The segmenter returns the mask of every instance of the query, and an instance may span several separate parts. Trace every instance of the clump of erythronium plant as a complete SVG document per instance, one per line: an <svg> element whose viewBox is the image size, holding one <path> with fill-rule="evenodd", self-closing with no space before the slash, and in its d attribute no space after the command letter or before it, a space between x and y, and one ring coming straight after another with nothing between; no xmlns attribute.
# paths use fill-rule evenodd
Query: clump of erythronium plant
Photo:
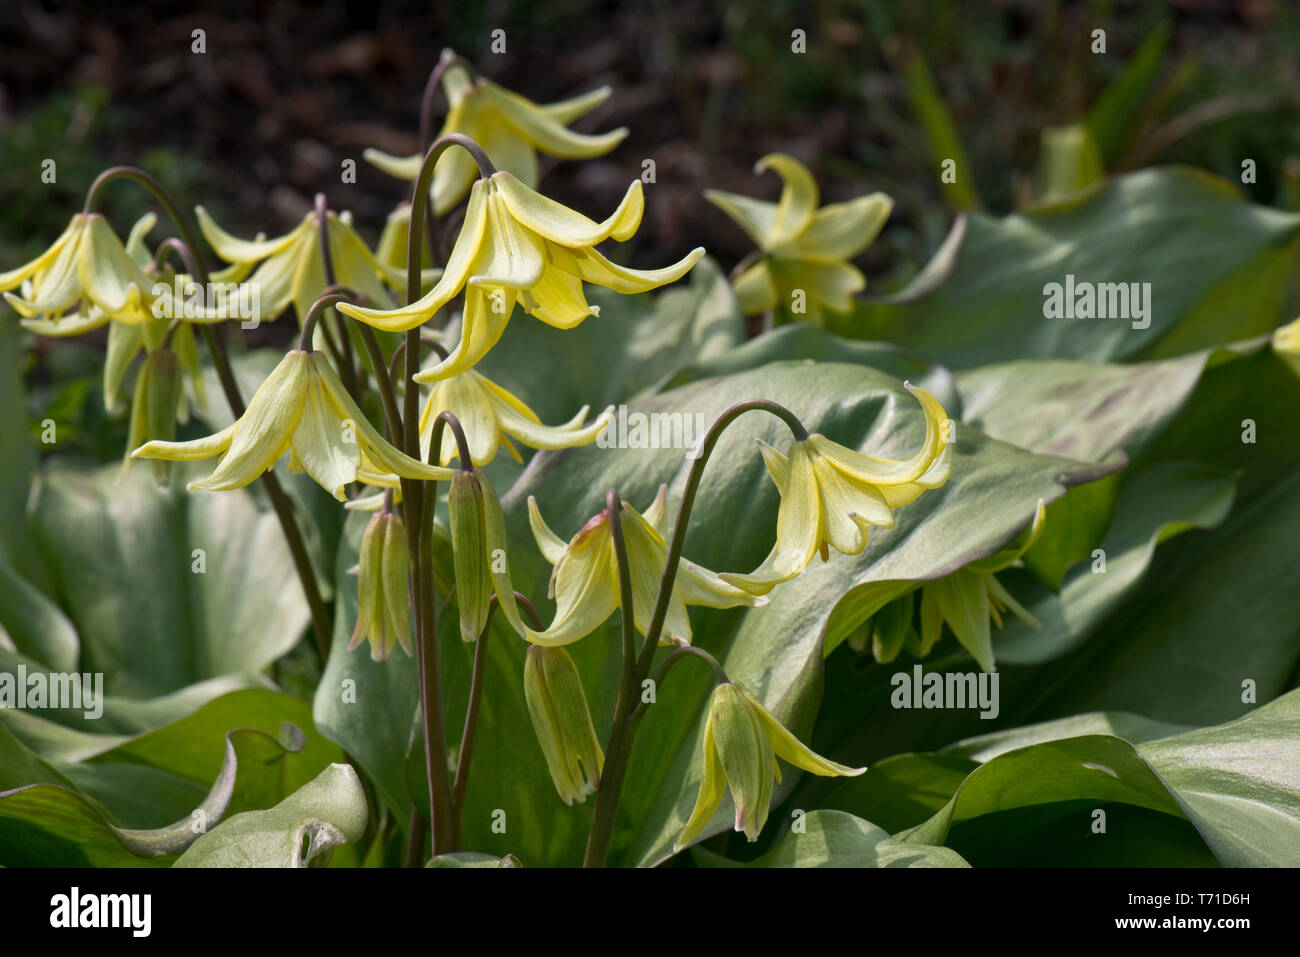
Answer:
<svg viewBox="0 0 1300 957"><path fill-rule="evenodd" d="M607 240L627 241L640 225L645 199L634 181L612 216L598 223L537 192L536 150L562 157L595 156L614 148L626 131L580 136L565 125L606 98L607 89L543 107L476 76L466 63L447 53L437 71L451 107L441 134L428 150L404 161L371 154L376 164L414 181L412 201L391 215L379 256L369 250L346 216L327 209L323 195L295 230L274 240L233 238L198 207L199 230L229 268L209 275L195 233L160 186L137 168L115 167L92 183L85 209L45 254L0 278L0 284L33 332L60 336L112 323L105 397L113 402L132 357L146 350L131 427L131 457L164 462L221 458L211 473L190 483L190 490L228 490L263 481L297 563L322 658L328 655L331 631L294 513L275 476L282 458L350 506L376 510L363 535L357 567L359 610L349 649L368 641L372 658L383 661L398 644L417 658L435 854L455 850L475 723L468 720L452 780L434 647L436 598L454 589L462 638L477 645L470 713L482 694L483 647L494 607L528 646L524 685L530 717L557 790L567 804L597 794L586 863L603 865L641 706L625 691L618 700L604 749L596 735L578 669L563 646L582 640L620 610L623 629L623 689L642 686L662 645L670 646L657 677L684 656L703 658L718 679L707 713L700 798L677 844L684 847L702 832L729 787L735 800L735 827L754 841L767 815L779 758L817 774L860 774L810 752L693 640L687 606L763 606L771 589L798 576L818 555L862 553L870 527L892 527L893 511L946 481L952 463L947 419L932 395L907 385L925 411L925 441L911 458L899 461L867 456L806 430L791 410L760 398L725 411L702 442L673 524L665 486L643 513L608 489L605 507L566 541L550 530L533 498L528 507L536 544L554 568L549 589L557 607L549 627L510 579L502 505L483 470L502 445L518 460L512 439L533 448L556 449L593 443L610 419L610 409L586 424L587 407L561 426L545 426L524 402L473 368L503 335L515 306L556 328L569 329L599 314L585 299L584 282L634 294L677 281L701 259L703 248L660 270L637 270L614 264L594 247ZM769 308L791 281L805 282L818 301L835 308L862 283L842 260L868 242L888 214L888 201L878 196L819 210L810 174L787 157L763 160L786 178L786 192L775 206L714 193L712 197L750 229L765 252L738 285L745 305ZM781 496L774 546L761 566L749 574L717 574L682 558L685 532L703 469L722 430L751 410L782 419L794 438L783 450L763 445L761 454ZM267 320L292 306L301 325L298 341L245 404L225 353L227 306L255 284ZM198 376L192 330L202 331L235 421L206 438L174 441L175 419L188 411L177 385L179 366ZM153 217L138 224L125 246L93 206L105 184L124 177L150 188L178 228L152 258L143 243ZM426 194L440 216L469 192L464 219L444 264L426 235ZM228 287L197 309L178 301L163 261L171 251L182 261L185 282ZM451 303L460 304L459 340L426 368L422 348ZM431 546L440 536L452 549L454 583L438 579ZM361 400L377 393L384 415L383 431L367 419ZM442 480L449 480L447 527L435 522ZM401 356L375 332L405 333ZM405 281L405 305L388 292ZM394 267L406 252L405 277Z"/></svg>

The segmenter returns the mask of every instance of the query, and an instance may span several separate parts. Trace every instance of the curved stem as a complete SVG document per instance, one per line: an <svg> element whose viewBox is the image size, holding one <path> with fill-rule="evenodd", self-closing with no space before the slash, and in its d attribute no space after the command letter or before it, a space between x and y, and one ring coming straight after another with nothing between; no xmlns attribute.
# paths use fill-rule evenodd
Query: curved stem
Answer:
<svg viewBox="0 0 1300 957"><path fill-rule="evenodd" d="M685 645L675 649L664 658L652 678L657 692L668 672L675 663L687 657L696 657L705 661L710 667L717 683L723 683L730 680L722 666L716 658L701 648L689 645ZM630 718L631 724L634 728L648 708L647 704L643 701L638 703Z"/></svg>
<svg viewBox="0 0 1300 957"><path fill-rule="evenodd" d="M468 61L458 55L441 59L429 75L422 95L419 119L419 148L422 152L427 150L433 138L433 111L438 90L446 70L452 66L462 66L472 73L476 72Z"/></svg>
<svg viewBox="0 0 1300 957"><path fill-rule="evenodd" d="M262 479L288 545L309 608L316 646L323 662L327 660L331 643L331 624L301 532L298 526L289 500L273 470L262 474ZM129 179L143 186L151 192L180 232L182 241L188 253L193 277L207 289L210 277L206 266L197 255L198 246L195 235L174 201L157 180L142 170L129 166L117 166L104 171L91 183L83 212L91 213L99 193L108 183L117 179ZM245 407L222 340L211 324L201 323L199 327L203 335L232 415L237 419L244 414Z"/></svg>
<svg viewBox="0 0 1300 957"><path fill-rule="evenodd" d="M428 454L429 465L441 465L441 445L444 426L451 428L457 447L461 471L473 471L474 467L468 447L467 438L457 417L449 410L444 410L438 414L433 423L431 441Z"/></svg>
<svg viewBox="0 0 1300 957"><path fill-rule="evenodd" d="M298 348L302 351L313 351L312 336L315 326L323 312L327 309L341 302L353 302L353 296L336 292L323 294L310 307L303 323L300 335Z"/></svg>
<svg viewBox="0 0 1300 957"><path fill-rule="evenodd" d="M340 372L345 388L356 402L360 403L362 396L361 383L362 375L358 374L351 342L341 317L336 316L334 328L338 337L332 336L329 324L322 325ZM318 192L315 197L314 205L317 224L318 238L326 281L326 293L337 285L329 234L329 211L325 193Z"/></svg>

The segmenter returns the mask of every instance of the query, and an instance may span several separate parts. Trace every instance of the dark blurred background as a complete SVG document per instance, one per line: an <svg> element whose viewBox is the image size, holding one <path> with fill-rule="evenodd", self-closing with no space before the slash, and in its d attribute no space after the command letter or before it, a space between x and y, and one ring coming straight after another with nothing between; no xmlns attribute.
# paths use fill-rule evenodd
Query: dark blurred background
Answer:
<svg viewBox="0 0 1300 957"><path fill-rule="evenodd" d="M112 163L136 163L156 174L187 206L202 202L237 235L280 234L300 220L318 189L337 207L350 209L371 243L407 188L361 160L366 145L399 154L413 153L420 93L441 49L449 45L497 81L543 104L609 83L615 94L574 126L587 133L627 125L631 136L609 156L587 162L542 161L544 191L594 217L606 216L647 157L656 160L657 183L647 189L647 220L628 253L631 262L660 264L701 243L728 268L750 250L746 236L699 195L708 185L774 199L779 181L751 173L754 160L773 149L794 153L814 168L828 202L880 188L895 198L895 214L882 237L859 261L876 290L892 289L923 266L961 208L1007 213L1042 199L1044 131L1078 122L1088 126L1107 173L1160 163L1191 163L1239 181L1242 158L1256 159L1259 182L1245 189L1255 202L1300 208L1300 5L1290 0L1183 0L1179 2L879 2L583 3L573 0L433 4L262 2L225 4L194 13L152 3L64 5L9 0L0 11L0 268L23 262L59 234L96 173ZM130 187L116 187L104 205L123 235L148 198ZM958 158L959 183L940 185L939 161ZM341 183L340 162L357 160L357 184ZM57 183L41 184L41 162L56 159ZM493 29L506 30L506 53L489 53ZM191 53L193 30L205 30L206 54ZM1106 31L1106 54L1092 53L1094 29ZM806 31L807 53L790 50L795 29Z"/></svg>

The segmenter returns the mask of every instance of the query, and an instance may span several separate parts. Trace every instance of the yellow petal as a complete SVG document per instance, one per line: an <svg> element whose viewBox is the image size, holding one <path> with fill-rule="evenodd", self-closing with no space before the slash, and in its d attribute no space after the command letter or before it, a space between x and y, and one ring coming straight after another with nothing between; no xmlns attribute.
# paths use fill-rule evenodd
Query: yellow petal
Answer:
<svg viewBox="0 0 1300 957"><path fill-rule="evenodd" d="M619 583L614 568L612 541L608 518L603 516L585 526L567 546L565 553L554 569L554 593L556 597L556 612L551 626L541 633L527 628L527 639L532 643L553 646L570 644L581 639L603 624L618 606Z"/></svg>
<svg viewBox="0 0 1300 957"><path fill-rule="evenodd" d="M865 767L854 768L833 762L817 754L802 743L771 714L758 700L755 696L742 686L736 685L755 710L770 739L776 755L794 766L821 776L857 776L867 771Z"/></svg>
<svg viewBox="0 0 1300 957"><path fill-rule="evenodd" d="M776 217L777 208L776 204L725 191L709 189L704 191L704 197L734 220L760 249L766 250Z"/></svg>
<svg viewBox="0 0 1300 957"><path fill-rule="evenodd" d="M308 475L339 501L345 501L344 488L356 480L360 458L359 441L354 429L347 429L324 393L315 375L309 377L302 414L292 439L292 449Z"/></svg>
<svg viewBox="0 0 1300 957"><path fill-rule="evenodd" d="M769 248L775 248L793 239L810 226L820 199L814 178L808 169L792 157L785 154L774 153L763 156L754 167L757 173L771 168L783 179L783 187L768 235Z"/></svg>
<svg viewBox="0 0 1300 957"><path fill-rule="evenodd" d="M617 265L611 262L596 249L579 250L571 249L560 249L551 245L555 265L587 282L596 284L624 294L645 292L681 278L704 256L705 250L698 246L677 263L655 270L639 270Z"/></svg>
<svg viewBox="0 0 1300 957"><path fill-rule="evenodd" d="M589 247L612 237L623 242L634 234L640 223L644 210L644 198L640 179L632 182L615 212L603 222L598 223L527 187L509 173L498 173L493 178L512 215L529 229L548 240L567 247Z"/></svg>
<svg viewBox="0 0 1300 957"><path fill-rule="evenodd" d="M490 81L485 81L482 87L485 96L498 111L503 119L513 127L517 134L541 152L569 159L590 159L607 153L626 137L629 130L622 128L600 135L585 135L571 131L531 101Z"/></svg>
<svg viewBox="0 0 1300 957"><path fill-rule="evenodd" d="M397 157L374 148L366 148L363 152L363 158L378 169L391 176L406 181L414 181L417 177L424 157L418 153L403 157Z"/></svg>
<svg viewBox="0 0 1300 957"><path fill-rule="evenodd" d="M514 296L505 289L490 290L482 287L472 286L466 290L460 340L445 360L433 367L422 371L415 376L415 383L426 384L459 374L472 368L499 340L505 329L514 304Z"/></svg>
<svg viewBox="0 0 1300 957"><path fill-rule="evenodd" d="M716 748L710 719L706 719L703 750L703 774L695 806L674 846L675 853L692 843L716 813L726 789L726 779Z"/></svg>
<svg viewBox="0 0 1300 957"><path fill-rule="evenodd" d="M133 458L161 459L176 461L196 461L206 459L226 451L230 445L237 425L233 424L210 436L185 442L149 441L131 453Z"/></svg>
<svg viewBox="0 0 1300 957"><path fill-rule="evenodd" d="M0 273L0 291L12 289L22 284L26 279L40 272L50 269L55 261L61 254L68 257L68 264L75 263L75 240L79 238L85 224L85 215L79 214L74 216L63 232L50 246L35 259L11 271ZM74 248L69 252L65 252L66 247L71 244ZM64 268L75 268L70 265Z"/></svg>
<svg viewBox="0 0 1300 957"><path fill-rule="evenodd" d="M294 230L273 240L240 240L220 228L201 205L195 209L201 231L206 241L221 259L229 263L247 263L260 261L276 254L301 238L304 233L315 228L312 214L308 214Z"/></svg>
<svg viewBox="0 0 1300 957"><path fill-rule="evenodd" d="M841 261L853 258L873 242L889 218L893 204L891 199L883 193L876 192L847 202L828 205L818 210L809 226L801 235L782 247L782 251L804 259L820 261Z"/></svg>
<svg viewBox="0 0 1300 957"><path fill-rule="evenodd" d="M556 565L562 559L567 548L567 543L556 535L545 522L536 503L535 497L530 495L528 499L529 519L531 529L542 554L551 565Z"/></svg>
<svg viewBox="0 0 1300 957"><path fill-rule="evenodd" d="M765 313L775 308L781 300L768 262L764 260L756 263L745 270L733 283L733 291L743 314L750 316Z"/></svg>
<svg viewBox="0 0 1300 957"><path fill-rule="evenodd" d="M612 88L608 85L569 99L546 105L538 105L539 109L556 122L566 126L604 102L612 94Z"/></svg>

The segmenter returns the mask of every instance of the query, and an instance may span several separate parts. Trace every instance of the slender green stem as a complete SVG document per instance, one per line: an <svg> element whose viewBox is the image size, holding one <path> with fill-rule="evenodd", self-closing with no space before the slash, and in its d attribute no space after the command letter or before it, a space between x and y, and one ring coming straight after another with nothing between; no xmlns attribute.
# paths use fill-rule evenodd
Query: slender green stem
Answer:
<svg viewBox="0 0 1300 957"><path fill-rule="evenodd" d="M416 868L421 866L423 859L423 853L428 834L427 824L417 805L412 805L409 823L405 860L405 866L409 868Z"/></svg>
<svg viewBox="0 0 1300 957"><path fill-rule="evenodd" d="M782 405L768 400L749 400L732 406L725 410L713 424L703 440L698 457L692 463L670 543L657 597L640 655L630 670L632 692L649 674L665 619L683 549L689 518L705 467L723 431L743 414L752 411L765 411L782 419L792 431L796 441L806 440L808 433L797 417ZM584 865L589 867L604 866L612 833L617 806L630 758L636 722L632 721L632 706L625 703L621 688L605 758L605 768L597 792ZM624 688L628 686L629 656L625 637ZM625 598L625 609L631 605Z"/></svg>
<svg viewBox="0 0 1300 957"><path fill-rule="evenodd" d="M329 324L322 324L323 331L339 370L344 386L355 401L361 402L360 377L356 371L352 346L341 318L336 316L336 322L332 329ZM330 244L328 204L324 193L317 193L315 197L315 214L317 223L318 241L321 251L327 289L336 285L336 277Z"/></svg>
<svg viewBox="0 0 1300 957"><path fill-rule="evenodd" d="M309 608L316 645L323 661L327 660L331 642L331 623L291 504L273 471L267 470L262 479L291 553ZM207 290L210 278L206 266L197 254L198 247L195 234L171 197L156 179L137 167L117 166L104 171L91 183L83 212L92 212L100 190L114 179L129 179L143 186L151 192L180 232L184 250L178 249L184 257L187 252L192 276ZM243 415L245 407L222 340L211 324L199 324L232 414L236 419Z"/></svg>
<svg viewBox="0 0 1300 957"><path fill-rule="evenodd" d="M453 794L458 832L464 810L464 803L476 736L478 715L484 686L486 667L486 648L492 615L499 603L498 597L494 593L489 604L488 619L476 643L470 693L458 757ZM546 626L535 607L527 597L517 591L514 593L517 604L523 608L535 629L540 630Z"/></svg>
<svg viewBox="0 0 1300 957"><path fill-rule="evenodd" d="M469 453L467 437L457 417L449 410L443 410L434 420L428 456L429 465L441 465L441 454L442 434L444 426L451 428L456 444L461 471L471 471L475 468Z"/></svg>
<svg viewBox="0 0 1300 957"><path fill-rule="evenodd" d="M341 302L353 302L353 297L347 294L338 292L324 294L313 302L304 318L299 340L298 348L302 351L313 351L312 341L314 329L321 316L325 310Z"/></svg>
<svg viewBox="0 0 1300 957"><path fill-rule="evenodd" d="M630 569L621 520L622 504L616 489L611 488L606 495L606 510L610 524L619 578L623 661L619 692L606 749L606 758L595 800L593 818L584 860L585 867L603 866L612 836L616 806L626 772L630 749L624 745L630 728L628 719L634 706L638 682L637 663L635 653L635 618Z"/></svg>

